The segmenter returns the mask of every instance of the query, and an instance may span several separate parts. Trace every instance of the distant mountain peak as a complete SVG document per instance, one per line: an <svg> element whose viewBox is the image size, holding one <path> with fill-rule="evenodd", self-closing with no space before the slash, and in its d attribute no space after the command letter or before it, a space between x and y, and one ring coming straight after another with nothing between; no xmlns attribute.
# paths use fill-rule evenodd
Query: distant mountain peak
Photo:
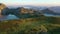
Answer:
<svg viewBox="0 0 60 34"><path fill-rule="evenodd" d="M52 6L54 7L50 7L48 8L56 13L60 13L60 6Z"/></svg>

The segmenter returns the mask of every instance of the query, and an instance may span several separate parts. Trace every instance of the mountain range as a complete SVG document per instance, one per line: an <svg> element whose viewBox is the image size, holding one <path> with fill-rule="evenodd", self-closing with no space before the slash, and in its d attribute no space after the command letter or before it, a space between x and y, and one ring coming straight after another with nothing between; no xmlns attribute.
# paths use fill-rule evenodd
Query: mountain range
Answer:
<svg viewBox="0 0 60 34"><path fill-rule="evenodd" d="M29 17L32 17L34 15L34 16L37 16L42 14L52 14L52 15L60 15L60 6L46 7L45 6L30 6L30 5L27 5L22 7L20 6L20 7L15 7L16 8L12 7L12 8L9 8L3 4L1 3L0 5L0 8L2 7L3 9L0 9L1 11L0 13L1 13L1 15L9 15L9 14L13 14L20 17L23 16L23 15L26 16L26 15L30 15ZM4 6L4 7L1 6ZM4 8L4 7L6 7Z"/></svg>
<svg viewBox="0 0 60 34"><path fill-rule="evenodd" d="M60 6L52 6L54 7L49 7L49 9L57 13L60 13Z"/></svg>
<svg viewBox="0 0 60 34"><path fill-rule="evenodd" d="M60 15L60 6L53 6L49 7L43 6L24 6L26 7L30 8L29 7L36 10L39 10L43 13L56 15Z"/></svg>

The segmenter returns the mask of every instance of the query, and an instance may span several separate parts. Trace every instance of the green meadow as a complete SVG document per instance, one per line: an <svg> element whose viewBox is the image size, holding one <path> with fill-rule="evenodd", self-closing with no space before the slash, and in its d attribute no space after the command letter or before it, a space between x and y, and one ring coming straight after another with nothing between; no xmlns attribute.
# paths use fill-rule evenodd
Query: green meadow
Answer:
<svg viewBox="0 0 60 34"><path fill-rule="evenodd" d="M43 16L41 17L29 18L25 18L14 20L8 20L0 21L0 34L60 34L60 17L47 17Z"/></svg>

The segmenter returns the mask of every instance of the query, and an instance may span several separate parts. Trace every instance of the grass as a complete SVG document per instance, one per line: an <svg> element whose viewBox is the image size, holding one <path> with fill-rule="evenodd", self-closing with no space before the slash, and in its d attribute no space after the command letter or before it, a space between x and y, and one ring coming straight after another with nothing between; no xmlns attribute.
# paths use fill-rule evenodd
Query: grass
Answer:
<svg viewBox="0 0 60 34"><path fill-rule="evenodd" d="M60 18L52 17L39 17L37 18L30 18L22 19L14 20L10 20L0 21L0 34L58 34L56 33L60 34L60 32L58 32L59 29L60 31L59 27L60 29L60 22L59 19L60 21ZM57 30L55 33L54 30L54 29ZM57 21L58 21L59 21L58 23ZM54 24L54 22L55 22L55 23Z"/></svg>

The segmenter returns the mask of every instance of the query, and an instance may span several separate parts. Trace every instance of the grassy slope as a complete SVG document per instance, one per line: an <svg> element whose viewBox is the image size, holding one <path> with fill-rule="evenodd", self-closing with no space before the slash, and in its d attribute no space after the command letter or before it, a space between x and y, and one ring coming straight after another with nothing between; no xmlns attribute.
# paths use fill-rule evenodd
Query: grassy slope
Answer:
<svg viewBox="0 0 60 34"><path fill-rule="evenodd" d="M59 22L60 18L54 17L47 17L41 16L43 17L33 18L29 18L16 20L10 20L0 21L0 34L37 34L38 32L38 34L42 33L43 34L42 32L48 33L52 34L53 31L53 34L57 34L56 33L59 32L57 33L59 34L60 32L56 31L58 32L55 33L54 31L54 29L56 29L60 30L60 29L57 28L60 28L60 20Z"/></svg>

